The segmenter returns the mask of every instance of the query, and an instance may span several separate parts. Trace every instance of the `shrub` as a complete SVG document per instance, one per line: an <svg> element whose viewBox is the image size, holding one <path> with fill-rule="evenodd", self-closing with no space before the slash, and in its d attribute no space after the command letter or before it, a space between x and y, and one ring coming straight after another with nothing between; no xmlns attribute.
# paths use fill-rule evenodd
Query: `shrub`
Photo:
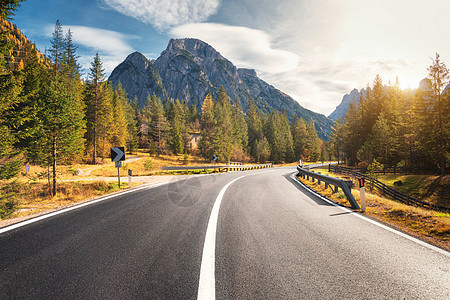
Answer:
<svg viewBox="0 0 450 300"><path fill-rule="evenodd" d="M150 171L154 169L153 160L151 158L147 158L144 163L144 168L148 171Z"/></svg>

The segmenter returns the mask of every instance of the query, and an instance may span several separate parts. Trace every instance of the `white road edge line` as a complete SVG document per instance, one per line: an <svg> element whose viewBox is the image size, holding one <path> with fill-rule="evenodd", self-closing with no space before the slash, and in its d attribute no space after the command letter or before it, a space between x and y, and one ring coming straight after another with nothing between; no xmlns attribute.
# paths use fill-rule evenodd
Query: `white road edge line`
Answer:
<svg viewBox="0 0 450 300"><path fill-rule="evenodd" d="M435 251L444 255L450 257L450 252L430 244L411 236L380 223L366 217L358 213L341 206L327 199L321 195L315 192L310 189L306 188L308 191L321 199L326 202L344 211L349 213L354 216L364 220L379 227L396 234L411 241ZM295 176L295 171L290 177L298 183L303 186L303 185Z"/></svg>
<svg viewBox="0 0 450 300"><path fill-rule="evenodd" d="M103 197L96 200L91 201L87 202L60 210L27 220L8 226L0 228L0 234L25 226L44 219L50 218L57 215L76 209L93 204L99 202L115 197L119 196L140 190L153 188L167 184L173 182L173 180L171 181L163 182L144 186L130 190L127 190L116 194Z"/></svg>
<svg viewBox="0 0 450 300"><path fill-rule="evenodd" d="M249 174L238 177L231 181L224 186L219 193L216 199L212 209L207 227L202 255L199 284L197 300L215 300L215 256L216 234L217 225L220 206L224 195L229 186L238 180L249 175Z"/></svg>

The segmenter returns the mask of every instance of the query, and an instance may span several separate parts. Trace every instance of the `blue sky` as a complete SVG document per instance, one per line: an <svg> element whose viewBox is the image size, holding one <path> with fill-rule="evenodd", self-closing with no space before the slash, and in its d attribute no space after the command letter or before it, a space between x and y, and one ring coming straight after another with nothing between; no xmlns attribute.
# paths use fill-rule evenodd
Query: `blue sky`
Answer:
<svg viewBox="0 0 450 300"><path fill-rule="evenodd" d="M437 51L443 61L450 65L450 43L447 32L450 27L450 1L444 0L276 0L118 0L26 0L17 11L13 21L42 52L50 45L51 34L57 19L74 33L74 41L79 47L80 62L87 71L95 53L100 54L108 74L132 52L139 51L150 59L156 59L166 47L169 39L186 37L199 38L208 43L236 65L255 69L261 78L294 98L305 108L329 115L340 102L343 96L354 88L362 88L373 82L376 74L380 74L385 82L394 81L397 76L402 86L416 88L419 81L427 75L426 69Z"/></svg>

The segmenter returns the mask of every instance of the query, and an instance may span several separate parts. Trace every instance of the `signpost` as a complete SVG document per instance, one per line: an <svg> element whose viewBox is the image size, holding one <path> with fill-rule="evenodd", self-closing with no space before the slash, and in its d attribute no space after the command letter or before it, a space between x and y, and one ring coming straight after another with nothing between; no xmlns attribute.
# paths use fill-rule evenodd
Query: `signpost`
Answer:
<svg viewBox="0 0 450 300"><path fill-rule="evenodd" d="M115 148L111 148L111 161L114 162L115 162L115 167L117 168L118 172L118 183L120 189L120 168L122 165L122 161L125 161L125 151L124 147L113 147Z"/></svg>
<svg viewBox="0 0 450 300"><path fill-rule="evenodd" d="M111 160L112 162L123 161L125 160L125 152L124 147L113 147L115 148L111 148Z"/></svg>
<svg viewBox="0 0 450 300"><path fill-rule="evenodd" d="M360 193L361 207L361 211L364 212L365 212L366 208L365 189L365 179L363 178L359 178Z"/></svg>

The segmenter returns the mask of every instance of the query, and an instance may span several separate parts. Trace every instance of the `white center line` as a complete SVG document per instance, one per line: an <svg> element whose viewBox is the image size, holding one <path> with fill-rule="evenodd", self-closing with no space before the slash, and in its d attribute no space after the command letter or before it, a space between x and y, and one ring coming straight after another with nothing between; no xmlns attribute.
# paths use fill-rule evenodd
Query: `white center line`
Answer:
<svg viewBox="0 0 450 300"><path fill-rule="evenodd" d="M216 199L212 209L207 228L204 245L203 249L198 292L197 300L215 300L215 254L216 234L217 224L220 206L224 195L229 186L239 179L247 176L246 174L231 181L223 187Z"/></svg>

